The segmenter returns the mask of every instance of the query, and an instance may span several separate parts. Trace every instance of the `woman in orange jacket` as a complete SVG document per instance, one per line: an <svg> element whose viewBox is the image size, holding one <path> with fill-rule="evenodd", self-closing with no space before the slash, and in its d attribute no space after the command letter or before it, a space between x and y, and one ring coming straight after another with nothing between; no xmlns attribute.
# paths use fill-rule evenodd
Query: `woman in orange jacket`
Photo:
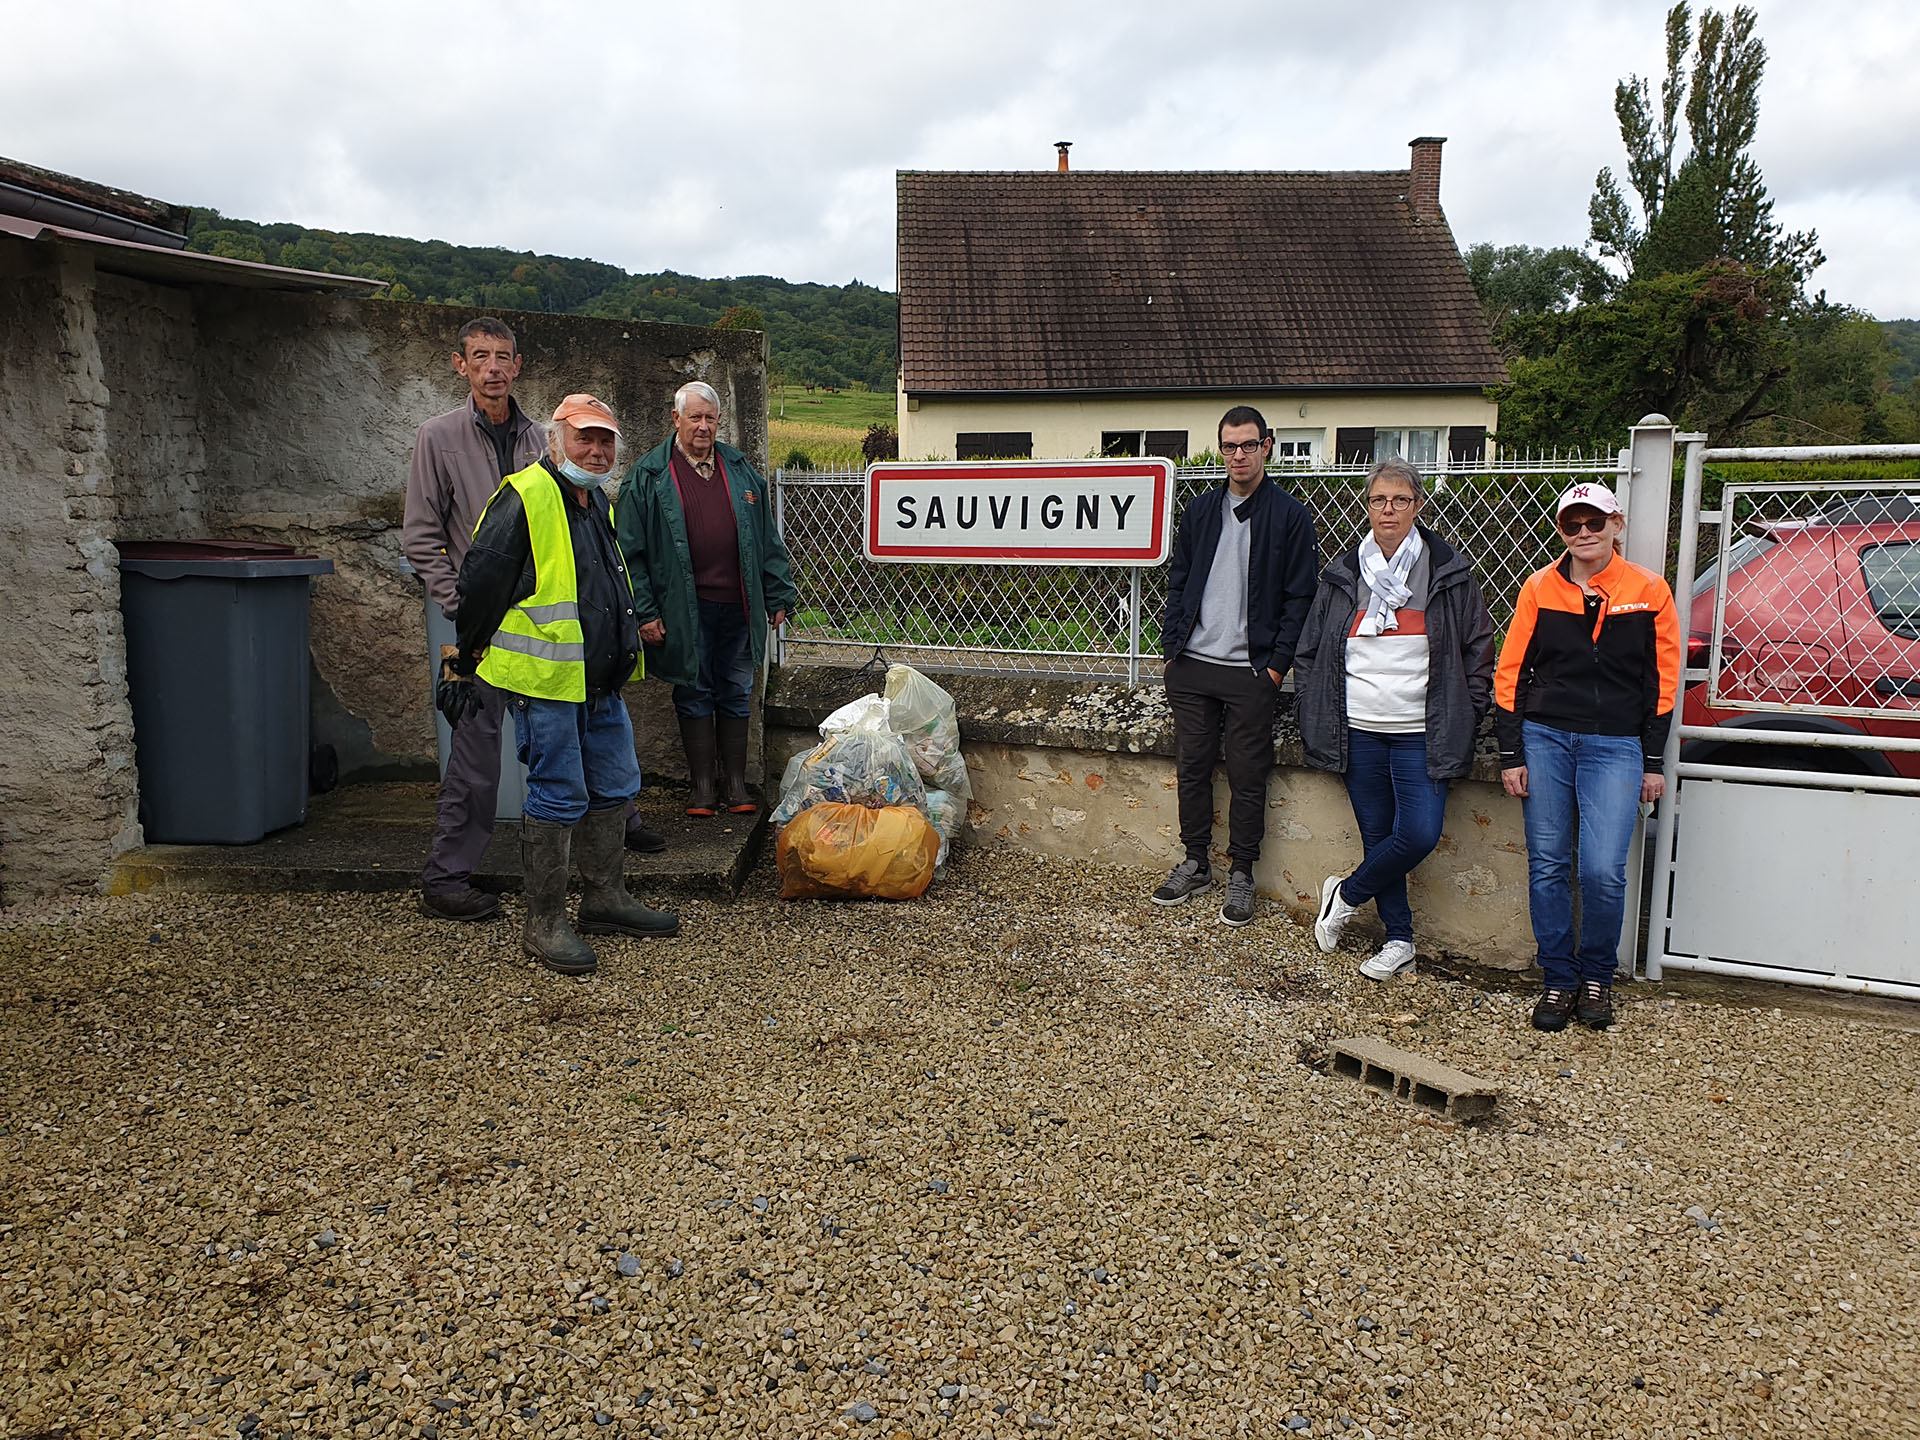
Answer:
<svg viewBox="0 0 1920 1440"><path fill-rule="evenodd" d="M1558 1032L1573 1018L1598 1030L1611 1024L1611 982L1623 923L1627 855L1639 804L1657 800L1664 790L1662 758L1678 692L1682 650L1676 608L1666 580L1617 553L1625 516L1613 491L1596 481L1575 485L1560 497L1555 518L1567 553L1555 564L1533 574L1522 586L1496 671L1494 701L1504 789L1524 802L1531 917L1545 986L1531 1017L1535 1029ZM1572 920L1572 883L1576 837L1582 909L1577 945Z"/></svg>

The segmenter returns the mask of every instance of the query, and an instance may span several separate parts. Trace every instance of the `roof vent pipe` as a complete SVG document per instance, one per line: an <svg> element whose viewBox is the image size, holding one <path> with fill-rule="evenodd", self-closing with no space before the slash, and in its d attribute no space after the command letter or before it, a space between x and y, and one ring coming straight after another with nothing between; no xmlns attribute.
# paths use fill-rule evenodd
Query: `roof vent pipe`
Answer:
<svg viewBox="0 0 1920 1440"><path fill-rule="evenodd" d="M1058 172L1065 173L1070 170L1068 153L1073 142L1066 140L1054 141L1058 156L1057 165Z"/></svg>

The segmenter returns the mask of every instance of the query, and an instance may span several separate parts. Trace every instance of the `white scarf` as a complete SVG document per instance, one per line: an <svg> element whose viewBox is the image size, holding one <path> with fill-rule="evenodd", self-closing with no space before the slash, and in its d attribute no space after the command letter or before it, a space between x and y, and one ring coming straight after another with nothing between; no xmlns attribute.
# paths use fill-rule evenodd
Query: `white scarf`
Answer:
<svg viewBox="0 0 1920 1440"><path fill-rule="evenodd" d="M1412 597L1408 580L1414 566L1424 550L1424 543L1417 527L1411 529L1390 560L1384 555L1371 532L1364 538L1358 549L1359 568L1370 593L1368 609L1356 632L1362 636L1375 636L1398 629L1396 610Z"/></svg>

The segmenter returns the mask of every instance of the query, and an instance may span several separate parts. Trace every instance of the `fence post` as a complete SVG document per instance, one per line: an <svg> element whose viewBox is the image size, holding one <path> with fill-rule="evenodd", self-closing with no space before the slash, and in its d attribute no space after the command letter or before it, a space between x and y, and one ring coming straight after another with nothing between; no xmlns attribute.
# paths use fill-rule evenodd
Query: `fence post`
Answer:
<svg viewBox="0 0 1920 1440"><path fill-rule="evenodd" d="M1624 483L1621 498L1627 514L1624 550L1627 560L1666 576L1675 428L1665 415L1647 414L1630 431L1630 445L1622 454ZM1616 974L1631 978L1638 967L1645 849L1647 841L1645 810L1636 822L1627 859L1625 920L1616 956Z"/></svg>
<svg viewBox="0 0 1920 1440"><path fill-rule="evenodd" d="M786 489L784 467L776 470L773 477L772 496L776 535L784 548L785 544L784 515ZM774 629L770 651L775 667L784 666L784 625Z"/></svg>
<svg viewBox="0 0 1920 1440"><path fill-rule="evenodd" d="M1142 569L1136 566L1130 569L1128 670L1128 684L1130 688L1138 688L1141 677L1141 640Z"/></svg>

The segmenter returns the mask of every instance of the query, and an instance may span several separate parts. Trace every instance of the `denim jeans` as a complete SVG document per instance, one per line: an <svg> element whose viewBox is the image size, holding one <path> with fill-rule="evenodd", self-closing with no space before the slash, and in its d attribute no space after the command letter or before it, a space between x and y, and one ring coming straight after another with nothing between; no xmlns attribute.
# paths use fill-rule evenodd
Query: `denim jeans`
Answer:
<svg viewBox="0 0 1920 1440"><path fill-rule="evenodd" d="M1529 862L1530 913L1546 987L1571 990L1583 979L1611 984L1623 925L1627 855L1638 810L1644 763L1639 737L1571 733L1526 720L1522 728L1529 794L1523 805ZM1581 905L1580 932L1576 948L1571 911L1576 837Z"/></svg>
<svg viewBox="0 0 1920 1440"><path fill-rule="evenodd" d="M673 686L674 710L683 717L696 718L718 713L741 718L749 715L754 676L746 606L697 598L699 633L697 641L698 671L697 684Z"/></svg>
<svg viewBox="0 0 1920 1440"><path fill-rule="evenodd" d="M640 792L641 780L630 717L618 693L580 703L549 700L514 694L509 696L519 758L528 767L524 815L529 819L562 825L574 825L589 811L625 806Z"/></svg>
<svg viewBox="0 0 1920 1440"><path fill-rule="evenodd" d="M1428 777L1426 733L1386 734L1350 729L1348 766L1344 778L1363 843L1364 862L1340 885L1341 896L1353 906L1373 899L1388 940L1413 941L1412 916L1405 883L1407 875L1431 853L1441 837L1448 783Z"/></svg>

